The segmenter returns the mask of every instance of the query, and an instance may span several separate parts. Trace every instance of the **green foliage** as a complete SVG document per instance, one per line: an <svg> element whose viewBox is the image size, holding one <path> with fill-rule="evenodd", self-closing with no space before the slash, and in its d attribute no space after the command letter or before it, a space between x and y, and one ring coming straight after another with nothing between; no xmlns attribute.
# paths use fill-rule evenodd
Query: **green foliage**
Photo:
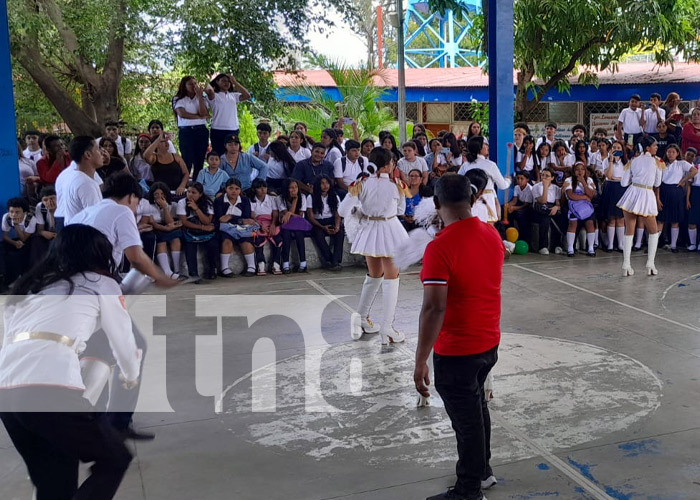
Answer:
<svg viewBox="0 0 700 500"><path fill-rule="evenodd" d="M256 130L256 126L253 115L246 107L239 106L238 113L240 129L239 136L243 150L246 150L258 140Z"/></svg>
<svg viewBox="0 0 700 500"><path fill-rule="evenodd" d="M16 125L18 133L21 134L27 130L44 130L49 131L53 130L55 125L63 122L53 106L20 65L13 61L12 73L13 87L13 93L16 111Z"/></svg>
<svg viewBox="0 0 700 500"><path fill-rule="evenodd" d="M486 102L479 102L474 99L471 100L469 111L471 116L471 120L479 123L481 126L482 135L488 138L489 132L489 104Z"/></svg>

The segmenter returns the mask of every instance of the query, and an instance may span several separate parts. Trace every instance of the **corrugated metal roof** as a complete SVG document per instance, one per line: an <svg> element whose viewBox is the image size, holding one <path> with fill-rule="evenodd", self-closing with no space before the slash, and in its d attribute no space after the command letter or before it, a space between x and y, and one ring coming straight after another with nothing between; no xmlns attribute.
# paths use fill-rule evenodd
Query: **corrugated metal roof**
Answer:
<svg viewBox="0 0 700 500"><path fill-rule="evenodd" d="M652 63L628 63L618 65L618 72L603 71L598 73L599 83L613 85L671 83L700 83L700 64L676 63L673 68L669 66L658 67ZM463 67L465 68L429 68L425 69L411 68L406 68L406 86L414 88L445 88L488 87L488 76L479 68ZM326 70L305 70L295 73L276 72L274 76L276 84L281 87L291 86L299 78L309 84L325 87L335 87L333 80ZM378 77L374 79L378 86L398 87L397 69L385 69L384 73L386 77L386 81ZM577 84L576 76L570 81L573 85ZM514 73L514 85L518 84Z"/></svg>

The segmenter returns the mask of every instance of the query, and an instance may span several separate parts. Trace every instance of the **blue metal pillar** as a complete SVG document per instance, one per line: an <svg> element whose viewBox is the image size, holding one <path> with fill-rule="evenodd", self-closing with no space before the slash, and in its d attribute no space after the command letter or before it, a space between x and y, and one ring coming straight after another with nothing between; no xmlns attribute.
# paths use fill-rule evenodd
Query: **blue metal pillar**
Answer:
<svg viewBox="0 0 700 500"><path fill-rule="evenodd" d="M514 106L513 68L514 48L514 30L513 25L514 17L513 0L488 0L488 62L489 84L489 130L490 156L492 161L496 162L504 175L506 170L507 144L513 141ZM513 165L511 165L511 175L513 171Z"/></svg>
<svg viewBox="0 0 700 500"><path fill-rule="evenodd" d="M0 7L0 124L0 169L2 180L0 184L0 213L4 213L8 199L17 196L20 192L17 146L16 121L13 93L8 21L6 0L2 0Z"/></svg>

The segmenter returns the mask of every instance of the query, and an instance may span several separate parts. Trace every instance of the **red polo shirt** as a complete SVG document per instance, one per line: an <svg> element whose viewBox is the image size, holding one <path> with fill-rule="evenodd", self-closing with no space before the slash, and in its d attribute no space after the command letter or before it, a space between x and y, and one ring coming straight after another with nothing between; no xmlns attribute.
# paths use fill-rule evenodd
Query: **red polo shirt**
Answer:
<svg viewBox="0 0 700 500"><path fill-rule="evenodd" d="M494 228L473 217L449 225L429 244L424 255L421 279L424 286L444 286L448 288L446 309L443 324L434 349L437 354L450 356L478 354L488 351L500 343L501 287L504 247L500 236Z"/></svg>

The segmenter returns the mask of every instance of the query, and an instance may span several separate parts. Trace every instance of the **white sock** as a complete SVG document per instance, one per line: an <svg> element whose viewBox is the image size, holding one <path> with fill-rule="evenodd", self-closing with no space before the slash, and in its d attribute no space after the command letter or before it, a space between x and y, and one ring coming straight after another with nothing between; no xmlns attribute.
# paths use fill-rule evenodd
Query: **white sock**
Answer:
<svg viewBox="0 0 700 500"><path fill-rule="evenodd" d="M676 248L677 242L679 235L680 228L673 228L672 226L671 231L671 248L674 249Z"/></svg>
<svg viewBox="0 0 700 500"><path fill-rule="evenodd" d="M230 256L232 255L228 254L221 253L220 256L220 266L221 272L225 274L229 274L232 272L229 267Z"/></svg>
<svg viewBox="0 0 700 500"><path fill-rule="evenodd" d="M254 270L255 268L254 254L252 253L250 254L245 254L244 256L248 270Z"/></svg>
<svg viewBox="0 0 700 500"><path fill-rule="evenodd" d="M609 225L608 224L607 231L608 244L607 246L608 250L612 250L614 245L615 231L616 230L615 226Z"/></svg>
<svg viewBox="0 0 700 500"><path fill-rule="evenodd" d="M594 232L595 240L595 245L598 245L599 247L599 236L600 232L599 229L595 229L595 234Z"/></svg>
<svg viewBox="0 0 700 500"><path fill-rule="evenodd" d="M179 251L173 251L171 252L173 263L173 271L178 274L180 273L180 260L181 252Z"/></svg>
<svg viewBox="0 0 700 500"><path fill-rule="evenodd" d="M567 232L566 235L567 241L567 245L568 253L573 253L574 251L574 245L576 234L576 233L571 232Z"/></svg>
<svg viewBox="0 0 700 500"><path fill-rule="evenodd" d="M690 246L695 246L697 241L697 229L688 229L688 233L690 242Z"/></svg>
<svg viewBox="0 0 700 500"><path fill-rule="evenodd" d="M594 245L596 233L586 233L586 237L588 246L588 252L590 253L594 252Z"/></svg>
<svg viewBox="0 0 700 500"><path fill-rule="evenodd" d="M164 272L169 278L173 273L172 269L171 269L167 253L160 253L156 255L158 263Z"/></svg>
<svg viewBox="0 0 700 500"><path fill-rule="evenodd" d="M290 264L289 261L285 261L287 262L283 262L283 269L288 269L290 268Z"/></svg>
<svg viewBox="0 0 700 500"><path fill-rule="evenodd" d="M641 248L642 245L642 241L644 233L644 229L642 228L637 228L636 231L636 238L635 245L633 245L637 248Z"/></svg>
<svg viewBox="0 0 700 500"><path fill-rule="evenodd" d="M615 227L615 230L617 239L618 249L622 250L624 247L624 237L625 235L624 226L617 226L619 227Z"/></svg>
<svg viewBox="0 0 700 500"><path fill-rule="evenodd" d="M307 266L307 262L305 261L300 261L300 267L302 268L306 268Z"/></svg>

